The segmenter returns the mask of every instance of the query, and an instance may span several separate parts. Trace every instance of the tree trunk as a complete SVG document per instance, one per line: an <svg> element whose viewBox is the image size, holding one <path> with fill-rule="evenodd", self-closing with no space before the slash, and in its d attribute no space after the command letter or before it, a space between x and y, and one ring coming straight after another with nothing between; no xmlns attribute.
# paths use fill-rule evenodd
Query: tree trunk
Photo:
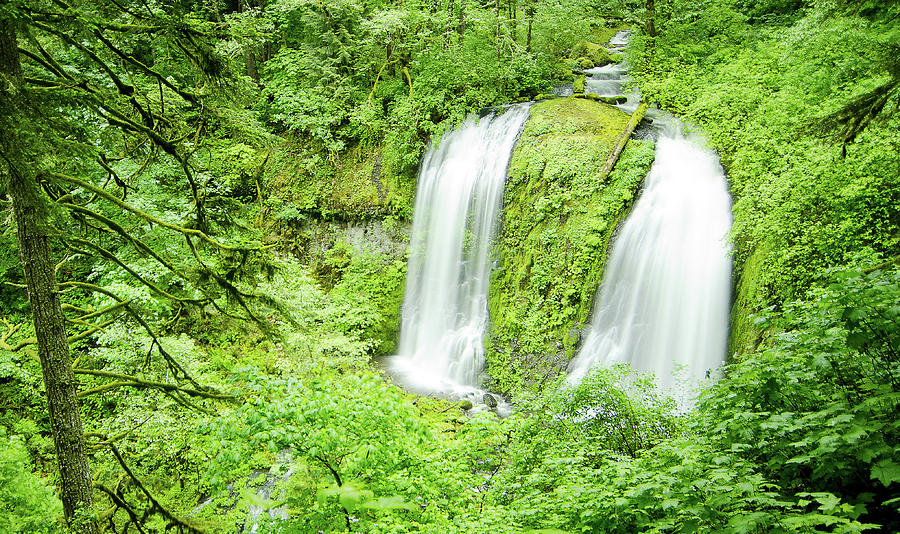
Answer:
<svg viewBox="0 0 900 534"><path fill-rule="evenodd" d="M453 17L455 4L454 0L448 0L447 7L447 24L445 30L445 48L449 49L452 45L453 27Z"/></svg>
<svg viewBox="0 0 900 534"><path fill-rule="evenodd" d="M645 7L647 12L645 26L645 31L648 37L655 39L658 34L655 22L656 13L655 4L655 0L646 0Z"/></svg>
<svg viewBox="0 0 900 534"><path fill-rule="evenodd" d="M243 51L247 75L257 84L259 84L260 80L256 55L255 45L248 43L244 45ZM237 11L243 13L245 10L242 2L237 2Z"/></svg>
<svg viewBox="0 0 900 534"><path fill-rule="evenodd" d="M252 45L247 45L244 50L245 59L247 74L255 83L259 84L260 80L255 52Z"/></svg>
<svg viewBox="0 0 900 534"><path fill-rule="evenodd" d="M500 0L495 0L496 37L496 48L498 67L501 60L501 33L500 10Z"/></svg>
<svg viewBox="0 0 900 534"><path fill-rule="evenodd" d="M0 132L0 149L9 179L9 191L15 216L19 248L37 342L61 482L60 493L66 518L72 530L85 534L97 534L98 528L93 519L93 490L89 465L84 448L84 439L76 393L76 384L57 287L55 268L50 253L45 211L40 198L40 191L30 161L22 152L22 141L15 136L25 125L18 123L15 112L27 105L21 93L22 77L15 30L8 20L0 20L0 75L4 80L4 87L0 89L0 112L3 116Z"/></svg>
<svg viewBox="0 0 900 534"><path fill-rule="evenodd" d="M465 9L465 0L459 0L458 28L459 39L459 43L462 44L464 37L466 28Z"/></svg>
<svg viewBox="0 0 900 534"><path fill-rule="evenodd" d="M529 5L526 9L526 15L528 18L527 39L526 42L526 52L531 53L532 37L532 30L534 17L535 13L535 9L533 5Z"/></svg>
<svg viewBox="0 0 900 534"><path fill-rule="evenodd" d="M628 123L618 139L604 166L601 170L600 175L602 180L611 173L621 154L634 131L645 115L648 105L646 102L641 102L636 110L632 114Z"/></svg>
<svg viewBox="0 0 900 534"><path fill-rule="evenodd" d="M513 42L518 42L517 35L517 26L518 22L517 17L517 5L515 0L508 0L508 16L510 20L510 24L511 28L510 32Z"/></svg>

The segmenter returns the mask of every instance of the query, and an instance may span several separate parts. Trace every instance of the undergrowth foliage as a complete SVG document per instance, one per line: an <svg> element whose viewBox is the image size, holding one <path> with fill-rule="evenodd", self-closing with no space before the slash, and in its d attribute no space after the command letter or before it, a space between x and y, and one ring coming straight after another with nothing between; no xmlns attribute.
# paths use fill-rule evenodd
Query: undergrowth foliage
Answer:
<svg viewBox="0 0 900 534"><path fill-rule="evenodd" d="M645 378L627 378L627 369L598 370L577 388L547 395L520 414L510 447L509 460L489 498L489 517L509 523L508 533L530 528L599 532L831 532L896 531L900 522L900 422L897 417L900 334L900 273L885 271L834 270L829 276L830 283L811 292L808 298L758 316L759 323L773 333L765 347L726 368L726 376L702 395L695 413L683 414Z"/></svg>
<svg viewBox="0 0 900 534"><path fill-rule="evenodd" d="M725 369L730 378L711 390L700 406L705 415L700 424L709 426L712 435L760 465L769 478L807 502L816 502L827 493L831 509L883 523L886 531L897 530L900 492L900 422L897 417L900 389L900 274L895 272L844 270L832 273L833 284L813 291L809 299L791 304L783 312L762 314L758 319L762 326L783 330L768 347Z"/></svg>

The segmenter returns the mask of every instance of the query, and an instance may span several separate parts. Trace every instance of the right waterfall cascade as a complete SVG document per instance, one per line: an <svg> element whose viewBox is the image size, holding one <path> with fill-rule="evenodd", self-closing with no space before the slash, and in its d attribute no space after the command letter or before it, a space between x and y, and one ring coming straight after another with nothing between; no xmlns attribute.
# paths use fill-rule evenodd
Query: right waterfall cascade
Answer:
<svg viewBox="0 0 900 534"><path fill-rule="evenodd" d="M595 364L629 363L636 371L653 372L662 388L672 388L678 375L688 379L701 379L723 362L726 352L731 283L731 250L726 239L731 223L730 199L724 174L716 155L696 140L679 133L666 133L657 140L656 158L641 195L613 243L606 274L596 297L590 329L581 348L570 366L569 383L578 383Z"/></svg>
<svg viewBox="0 0 900 534"><path fill-rule="evenodd" d="M731 287L732 258L727 236L732 222L730 197L724 172L715 153L706 147L701 136L685 134L677 119L654 109L647 115L654 119L648 135L656 138L655 161L645 181L644 188L632 211L614 239L604 279L595 298L591 323L581 347L569 367L568 383L577 385L595 365L629 364L637 372L652 372L663 389L671 391L678 384L693 386L716 370L726 358ZM623 66L611 66L595 69L596 83L588 81L587 88L608 94L620 93L625 74ZM640 98L635 90L621 108L631 112Z"/></svg>

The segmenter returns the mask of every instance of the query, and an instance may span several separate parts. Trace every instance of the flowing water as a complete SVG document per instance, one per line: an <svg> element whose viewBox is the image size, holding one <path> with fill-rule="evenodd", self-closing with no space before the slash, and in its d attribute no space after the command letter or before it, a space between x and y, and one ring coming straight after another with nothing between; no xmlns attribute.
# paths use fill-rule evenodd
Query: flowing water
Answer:
<svg viewBox="0 0 900 534"><path fill-rule="evenodd" d="M470 119L442 137L438 146L429 147L420 167L409 257L398 354L390 361L395 376L415 391L473 394L479 385L484 359L483 337L488 319L487 298L493 240L497 228L508 161L528 114L528 105L517 105L507 109L502 114Z"/></svg>
<svg viewBox="0 0 900 534"><path fill-rule="evenodd" d="M702 378L721 364L726 352L731 281L731 258L726 236L731 224L730 200L723 172L715 154L687 136L670 132L657 139L656 159L645 183L644 191L613 243L605 277L595 302L590 331L570 368L569 381L578 382L594 364L628 363L637 370L654 372L661 386L668 388L675 383L674 372L681 371L690 382Z"/></svg>
<svg viewBox="0 0 900 534"><path fill-rule="evenodd" d="M702 139L684 134L680 124L674 117L651 108L641 136L656 139L656 158L638 201L614 240L604 278L595 301L590 329L577 355L570 365L569 383L579 383L592 366L628 363L637 371L654 373L660 386L671 391L676 382L683 381L692 386L722 364L726 353L731 281L731 251L726 239L731 223L730 200L724 173L714 152L704 147ZM627 69L622 65L611 65L591 70L586 90L605 96L621 95ZM639 93L633 89L621 109L631 112L638 105Z"/></svg>

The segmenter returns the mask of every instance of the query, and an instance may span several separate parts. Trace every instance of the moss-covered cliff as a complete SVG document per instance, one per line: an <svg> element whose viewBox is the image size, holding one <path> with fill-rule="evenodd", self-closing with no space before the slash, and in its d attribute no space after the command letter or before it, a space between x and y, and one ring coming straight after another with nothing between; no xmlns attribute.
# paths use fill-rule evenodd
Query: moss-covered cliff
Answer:
<svg viewBox="0 0 900 534"><path fill-rule="evenodd" d="M504 200L503 224L496 245L498 267L492 275L489 301L491 321L486 369L493 382L491 386L502 391L512 391L529 384L537 384L557 375L571 357L578 340L580 329L588 317L595 292L600 282L612 233L630 205L653 159L653 143L630 141L612 174L604 177L600 171L630 117L613 106L582 99L562 98L535 104L510 162Z"/></svg>
<svg viewBox="0 0 900 534"><path fill-rule="evenodd" d="M384 161L382 147L367 149L359 147L338 154L328 155L284 141L274 150L266 177L266 188L277 193L277 198L271 198L265 210L266 214L281 220L302 216L315 219L355 221L387 216L411 218L415 192L415 167L399 169Z"/></svg>

